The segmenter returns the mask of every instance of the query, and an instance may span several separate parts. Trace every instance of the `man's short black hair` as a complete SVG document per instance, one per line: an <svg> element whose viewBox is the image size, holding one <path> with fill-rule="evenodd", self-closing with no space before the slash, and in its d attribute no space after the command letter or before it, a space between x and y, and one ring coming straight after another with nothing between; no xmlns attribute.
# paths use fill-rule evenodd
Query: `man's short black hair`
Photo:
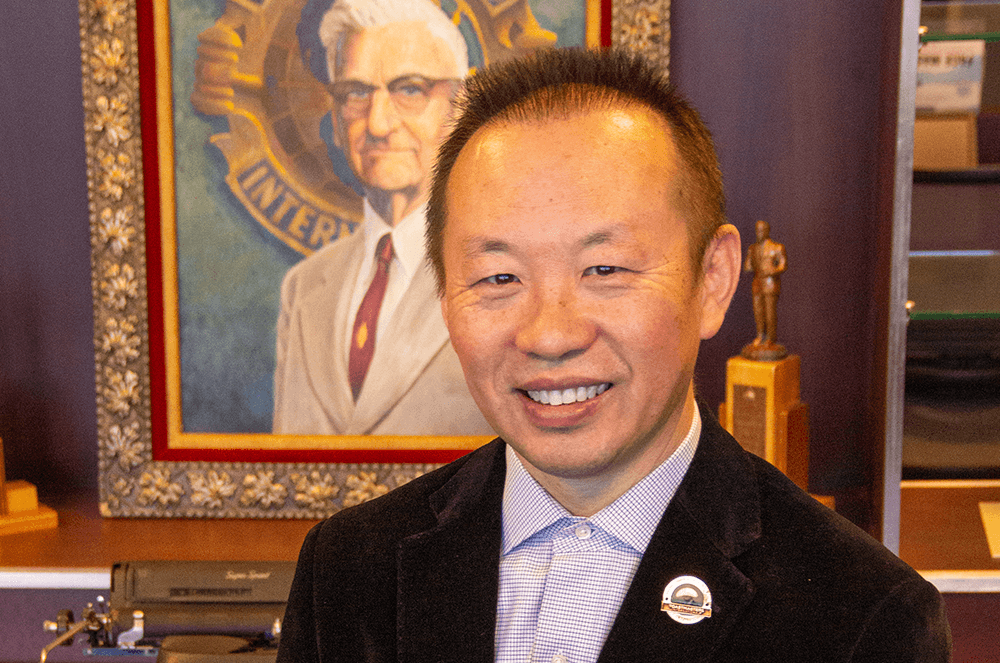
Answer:
<svg viewBox="0 0 1000 663"><path fill-rule="evenodd" d="M623 49L593 50L567 48L539 50L524 58L508 60L488 67L467 79L464 93L459 97L456 121L449 136L440 149L433 177L427 216L427 247L440 291L444 293L443 235L446 218L446 191L451 172L460 152L479 129L496 124L541 121L552 118L564 118L591 111L640 105L663 117L671 129L673 140L681 160L681 205L688 218L687 225L693 265L700 271L703 255L716 231L725 221L725 205L721 174L711 135L695 109L668 81L664 73L635 52Z"/></svg>

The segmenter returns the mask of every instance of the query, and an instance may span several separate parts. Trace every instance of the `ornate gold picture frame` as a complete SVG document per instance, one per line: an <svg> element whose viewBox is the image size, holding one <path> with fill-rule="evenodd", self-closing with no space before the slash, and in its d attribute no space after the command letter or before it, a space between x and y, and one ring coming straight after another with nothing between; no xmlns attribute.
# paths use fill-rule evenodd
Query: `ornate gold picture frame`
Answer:
<svg viewBox="0 0 1000 663"><path fill-rule="evenodd" d="M223 3L191 0L80 0L83 87L91 232L101 513L109 517L188 517L319 518L381 494L477 446L488 437L280 436L265 430L248 431L192 425L181 412L199 399L182 392L179 367L178 252L175 244L177 207L195 198L182 184L199 179L185 171L180 187L174 153L185 140L215 160L228 187L208 191L226 199L275 253L305 252L303 234L266 226L270 217L241 196L241 183L269 172L295 179L295 168L273 154L280 142L252 141L254 123L261 124L261 91L282 85L264 70L279 52L295 70L299 50L287 43L289 7L302 5L305 0L228 0ZM669 0L579 0L586 45L629 44L668 66ZM481 62L499 56L500 50L556 37L531 21L533 0L443 0L442 5L456 21L465 20L475 37ZM328 200L304 190L297 198L304 210L287 218L310 219L315 226L325 213L327 234L348 231L358 212L345 188L345 204L327 211ZM216 147L211 149L175 113L175 104L195 114ZM173 75L182 67L194 80L195 91L181 98ZM253 51L254 39L267 34L270 46ZM524 35L526 25L539 39L510 39L512 33ZM197 24L204 21L196 37L177 28ZM272 165L246 169L243 163ZM242 380L233 366L233 383Z"/></svg>

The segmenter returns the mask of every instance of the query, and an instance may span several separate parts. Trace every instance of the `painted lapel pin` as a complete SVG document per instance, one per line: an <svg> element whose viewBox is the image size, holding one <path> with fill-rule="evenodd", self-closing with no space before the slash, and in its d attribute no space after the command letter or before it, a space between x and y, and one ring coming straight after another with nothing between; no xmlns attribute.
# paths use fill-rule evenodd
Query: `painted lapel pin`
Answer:
<svg viewBox="0 0 1000 663"><path fill-rule="evenodd" d="M661 609L677 622L683 624L694 624L712 616L712 600L711 593L707 585L699 578L685 575L677 577L668 583L663 594Z"/></svg>

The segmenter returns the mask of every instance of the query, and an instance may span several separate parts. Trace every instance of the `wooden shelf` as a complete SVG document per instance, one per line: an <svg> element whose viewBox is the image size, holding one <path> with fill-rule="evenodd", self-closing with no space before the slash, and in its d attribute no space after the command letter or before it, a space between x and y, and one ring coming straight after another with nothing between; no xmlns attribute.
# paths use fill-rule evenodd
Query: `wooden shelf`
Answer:
<svg viewBox="0 0 1000 663"><path fill-rule="evenodd" d="M195 519L106 519L99 515L96 501L81 499L63 504L51 504L59 514L58 528L0 537L0 568L39 569L64 568L110 568L114 562L126 560L296 560L303 538L317 520Z"/></svg>
<svg viewBox="0 0 1000 663"><path fill-rule="evenodd" d="M1000 480L941 481L937 480L902 481L901 491L900 538L900 557L933 582L939 590L953 592L1000 592L1000 559L992 558L980 516L979 503L983 501L1000 501Z"/></svg>
<svg viewBox="0 0 1000 663"><path fill-rule="evenodd" d="M59 514L59 528L0 537L0 569L38 570L57 569L109 569L114 562L126 560L296 560L303 538L317 520L185 519L108 519L100 517L95 500L81 498L71 502L53 504ZM945 591L1000 591L1000 559L992 559L979 514L979 501L1000 501L1000 481L906 481L902 482L900 556Z"/></svg>

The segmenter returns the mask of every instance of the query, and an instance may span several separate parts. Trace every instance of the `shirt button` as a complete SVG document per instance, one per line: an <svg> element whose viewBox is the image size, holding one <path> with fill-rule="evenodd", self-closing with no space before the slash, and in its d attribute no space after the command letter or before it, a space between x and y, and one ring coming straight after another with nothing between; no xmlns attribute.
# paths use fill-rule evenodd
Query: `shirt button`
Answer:
<svg viewBox="0 0 1000 663"><path fill-rule="evenodd" d="M576 527L575 532L576 536L580 539L589 539L593 532L592 527L586 523L582 523Z"/></svg>
<svg viewBox="0 0 1000 663"><path fill-rule="evenodd" d="M568 663L568 658L561 654L557 654L552 658L552 663Z"/></svg>

